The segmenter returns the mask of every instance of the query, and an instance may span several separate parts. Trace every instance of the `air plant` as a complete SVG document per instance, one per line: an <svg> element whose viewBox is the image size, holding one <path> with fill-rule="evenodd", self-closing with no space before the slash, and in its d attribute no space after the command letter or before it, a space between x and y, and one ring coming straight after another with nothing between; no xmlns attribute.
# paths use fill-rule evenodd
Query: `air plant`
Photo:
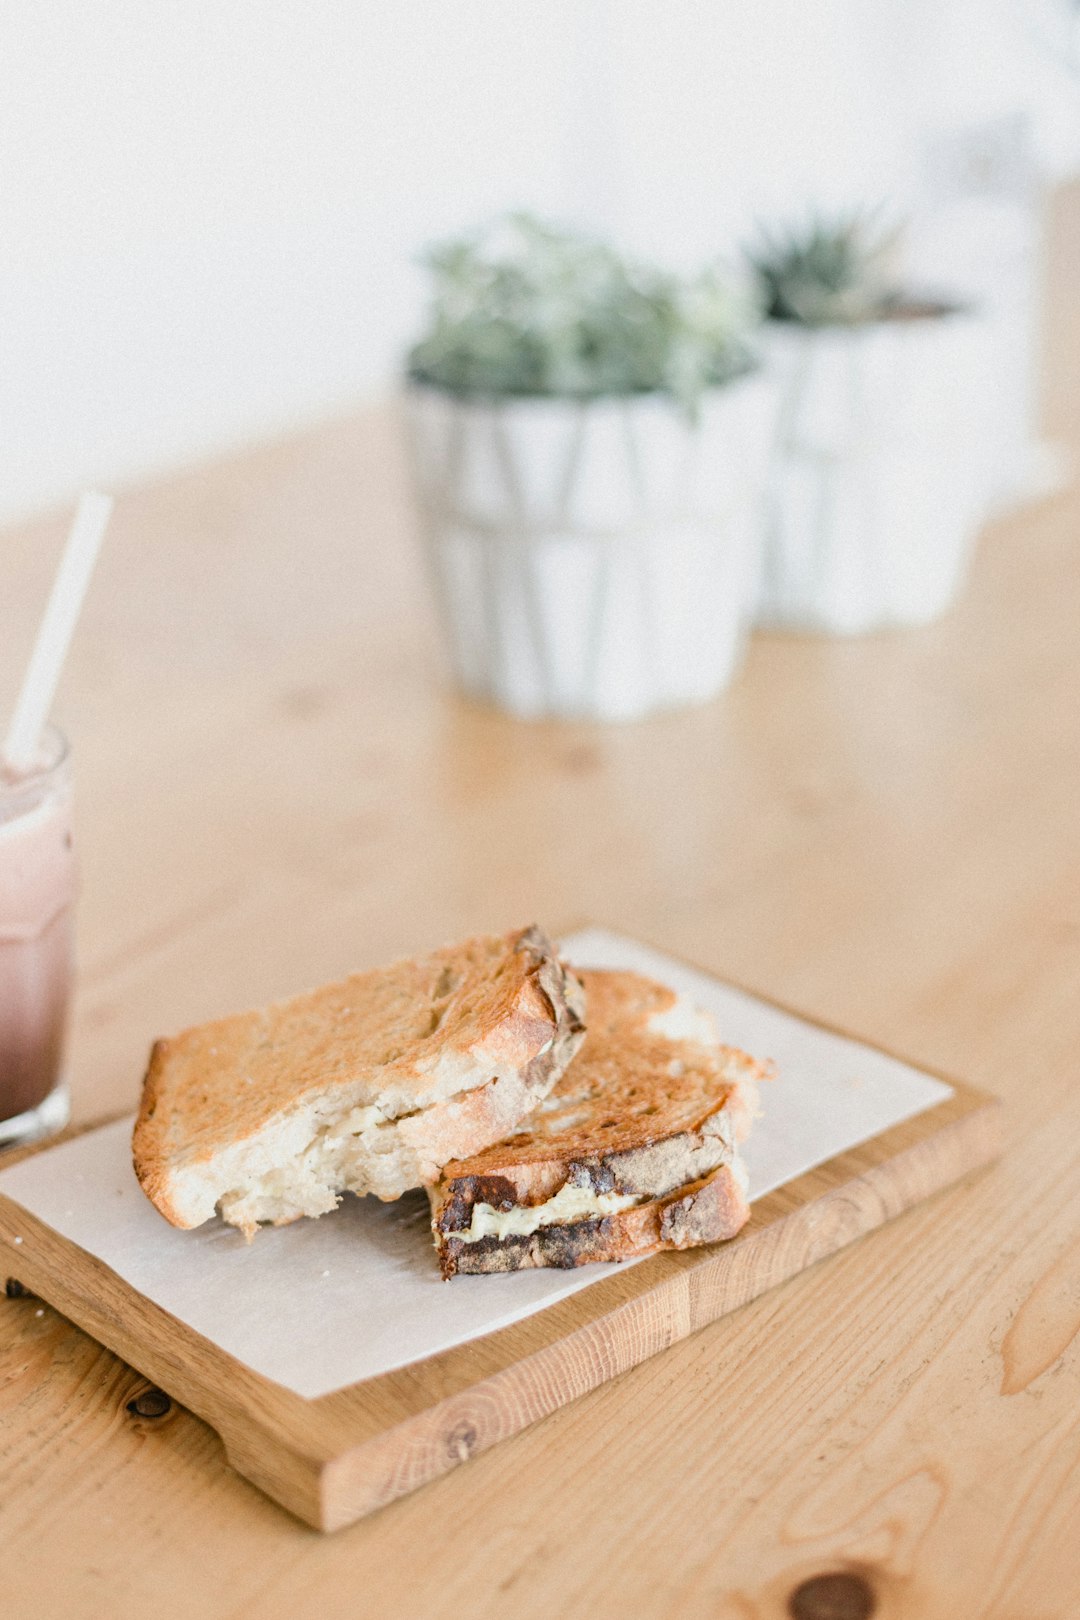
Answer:
<svg viewBox="0 0 1080 1620"><path fill-rule="evenodd" d="M781 232L763 230L748 256L758 281L766 318L812 326L857 324L883 319L903 312L907 303L891 275L898 233L896 229L881 229L865 211L834 218L815 217L808 224Z"/></svg>

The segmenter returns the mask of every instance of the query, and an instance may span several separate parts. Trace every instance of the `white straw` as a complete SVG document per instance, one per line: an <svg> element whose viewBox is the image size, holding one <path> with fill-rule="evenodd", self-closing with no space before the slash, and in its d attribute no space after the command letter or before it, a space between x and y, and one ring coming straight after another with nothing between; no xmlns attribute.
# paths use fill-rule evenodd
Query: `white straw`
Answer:
<svg viewBox="0 0 1080 1620"><path fill-rule="evenodd" d="M37 636L2 752L6 764L15 772L31 769L37 757L42 734L113 505L109 496L91 490L81 497Z"/></svg>

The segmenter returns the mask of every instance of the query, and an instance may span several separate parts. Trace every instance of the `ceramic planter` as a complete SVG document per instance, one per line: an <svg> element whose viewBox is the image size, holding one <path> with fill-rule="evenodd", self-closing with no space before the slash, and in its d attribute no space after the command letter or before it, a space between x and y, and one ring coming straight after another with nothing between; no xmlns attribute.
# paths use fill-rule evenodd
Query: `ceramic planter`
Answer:
<svg viewBox="0 0 1080 1620"><path fill-rule="evenodd" d="M429 563L454 677L464 691L518 715L625 719L710 698L728 683L741 658L760 561L762 495L775 421L774 390L759 373L708 393L693 424L673 401L659 394L586 401L518 398L479 402L424 387L409 387L407 406Z"/></svg>
<svg viewBox="0 0 1080 1620"><path fill-rule="evenodd" d="M948 609L962 583L975 536L990 506L993 488L992 448L985 433L982 404L991 381L989 326L976 314L957 311L846 327L808 328L776 321L767 327L763 344L780 396L776 449L767 495L764 558L756 621L766 626L848 633L931 621Z"/></svg>

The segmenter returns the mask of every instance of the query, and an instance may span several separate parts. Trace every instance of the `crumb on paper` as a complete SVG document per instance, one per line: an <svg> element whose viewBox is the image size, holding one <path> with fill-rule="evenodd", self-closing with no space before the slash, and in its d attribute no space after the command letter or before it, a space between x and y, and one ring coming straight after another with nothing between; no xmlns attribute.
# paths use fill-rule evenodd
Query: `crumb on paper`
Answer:
<svg viewBox="0 0 1080 1620"><path fill-rule="evenodd" d="M330 1272L329 1269L322 1270L321 1277L326 1278L330 1276Z"/></svg>

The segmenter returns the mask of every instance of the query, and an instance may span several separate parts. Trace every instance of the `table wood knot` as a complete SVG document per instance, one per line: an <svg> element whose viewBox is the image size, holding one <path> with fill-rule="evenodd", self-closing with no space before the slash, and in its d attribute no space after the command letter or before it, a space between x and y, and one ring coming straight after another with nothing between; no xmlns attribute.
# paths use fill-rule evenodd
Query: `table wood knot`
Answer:
<svg viewBox="0 0 1080 1620"><path fill-rule="evenodd" d="M171 1399L160 1389L152 1388L142 1392L127 1403L126 1411L133 1416L151 1419L158 1419L167 1415L172 1409Z"/></svg>
<svg viewBox="0 0 1080 1620"><path fill-rule="evenodd" d="M863 1576L848 1572L835 1572L815 1576L801 1583L791 1594L788 1601L788 1611L793 1620L870 1620L877 1606L873 1590Z"/></svg>

